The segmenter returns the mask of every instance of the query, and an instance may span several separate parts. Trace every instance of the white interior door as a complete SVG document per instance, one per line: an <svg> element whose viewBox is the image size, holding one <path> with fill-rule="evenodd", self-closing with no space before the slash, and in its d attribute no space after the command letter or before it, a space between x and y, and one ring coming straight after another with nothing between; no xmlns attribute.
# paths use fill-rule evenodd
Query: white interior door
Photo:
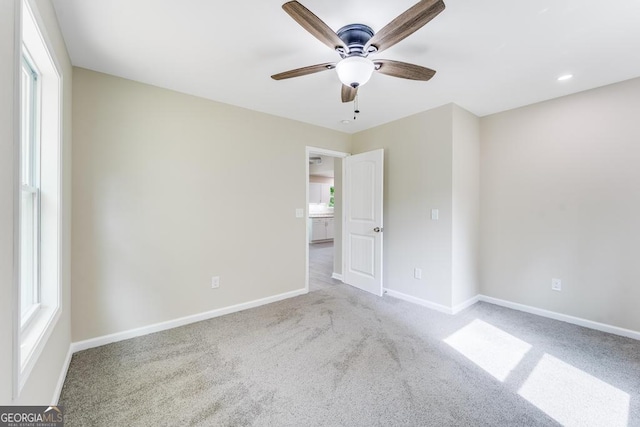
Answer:
<svg viewBox="0 0 640 427"><path fill-rule="evenodd" d="M351 156L345 158L344 196L345 206L344 258L345 262L343 278L345 283L382 297L383 287L382 277L383 219L383 169L384 151L382 149Z"/></svg>

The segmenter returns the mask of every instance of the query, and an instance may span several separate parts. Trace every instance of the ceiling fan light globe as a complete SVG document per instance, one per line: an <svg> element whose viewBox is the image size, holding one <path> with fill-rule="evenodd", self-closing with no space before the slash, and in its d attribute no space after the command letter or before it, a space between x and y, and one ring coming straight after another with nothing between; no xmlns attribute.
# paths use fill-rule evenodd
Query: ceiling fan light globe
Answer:
<svg viewBox="0 0 640 427"><path fill-rule="evenodd" d="M336 71L341 82L346 86L357 87L364 85L368 82L374 70L375 66L373 62L365 57L357 56L352 56L342 59L336 66Z"/></svg>

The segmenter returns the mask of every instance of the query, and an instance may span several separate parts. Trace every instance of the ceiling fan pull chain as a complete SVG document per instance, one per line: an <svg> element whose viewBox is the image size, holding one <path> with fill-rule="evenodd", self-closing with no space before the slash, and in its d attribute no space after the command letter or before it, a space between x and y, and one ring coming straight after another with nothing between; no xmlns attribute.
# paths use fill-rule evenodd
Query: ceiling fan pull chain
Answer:
<svg viewBox="0 0 640 427"><path fill-rule="evenodd" d="M357 116L360 112L358 105L358 95L357 93L354 99L354 120L356 120Z"/></svg>

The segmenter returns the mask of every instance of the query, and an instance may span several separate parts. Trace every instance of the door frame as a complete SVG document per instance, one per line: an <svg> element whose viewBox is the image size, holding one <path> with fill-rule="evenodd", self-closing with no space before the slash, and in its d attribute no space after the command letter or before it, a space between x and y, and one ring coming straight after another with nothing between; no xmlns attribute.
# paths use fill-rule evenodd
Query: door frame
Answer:
<svg viewBox="0 0 640 427"><path fill-rule="evenodd" d="M305 153L305 209L304 207L305 216L305 293L309 293L309 234L308 229L309 211L309 158L311 154L316 154L334 157L343 159L350 156L350 153L309 146L306 146ZM344 186L345 163L343 160L341 169L343 178L341 184L341 194L340 203L343 208L340 220L341 226L341 230L344 230L345 221L344 208L345 197ZM341 234L341 246L344 250L344 231ZM344 251L343 249L341 263L342 269L344 272Z"/></svg>

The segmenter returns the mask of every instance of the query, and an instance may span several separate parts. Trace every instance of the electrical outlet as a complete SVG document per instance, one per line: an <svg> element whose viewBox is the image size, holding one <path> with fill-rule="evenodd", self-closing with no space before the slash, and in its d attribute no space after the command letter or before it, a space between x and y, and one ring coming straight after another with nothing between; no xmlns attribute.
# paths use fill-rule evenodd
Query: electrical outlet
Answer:
<svg viewBox="0 0 640 427"><path fill-rule="evenodd" d="M562 289L562 284L561 279L553 278L552 277L551 289L555 291L561 291Z"/></svg>
<svg viewBox="0 0 640 427"><path fill-rule="evenodd" d="M420 279L422 278L422 270L419 268L414 268L414 278L419 280Z"/></svg>
<svg viewBox="0 0 640 427"><path fill-rule="evenodd" d="M439 210L437 209L432 209L431 212L431 219L434 220L439 220Z"/></svg>
<svg viewBox="0 0 640 427"><path fill-rule="evenodd" d="M220 277L218 276L214 276L212 277L211 288L214 289L219 288L220 284Z"/></svg>

